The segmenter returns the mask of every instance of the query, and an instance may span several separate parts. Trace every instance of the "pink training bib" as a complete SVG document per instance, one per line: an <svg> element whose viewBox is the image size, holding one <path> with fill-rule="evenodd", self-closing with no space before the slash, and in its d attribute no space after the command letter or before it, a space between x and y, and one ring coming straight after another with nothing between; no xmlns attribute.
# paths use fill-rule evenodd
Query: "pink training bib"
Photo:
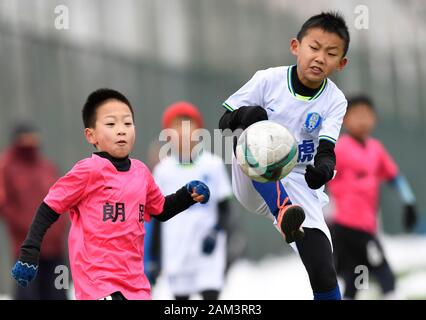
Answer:
<svg viewBox="0 0 426 320"><path fill-rule="evenodd" d="M338 141L335 148L336 158L336 177L327 184L335 203L334 222L348 227L365 231L372 234L376 234L377 224L377 216L380 187L380 182L391 180L398 175L398 167L385 148L377 139L369 138L363 146L353 138L348 135L344 135Z"/></svg>
<svg viewBox="0 0 426 320"><path fill-rule="evenodd" d="M150 172L142 162L131 158L131 169L126 172L119 172L110 161L97 155L93 154L91 158L87 158L80 161L64 176L57 181L50 189L44 201L48 205L59 214L69 210L72 223L69 235L69 255L72 275L77 299L99 299L119 291L128 299L150 299L150 285L144 273L143 257L144 253L144 221L150 220L150 214L155 215L162 212L165 199L154 181Z"/></svg>

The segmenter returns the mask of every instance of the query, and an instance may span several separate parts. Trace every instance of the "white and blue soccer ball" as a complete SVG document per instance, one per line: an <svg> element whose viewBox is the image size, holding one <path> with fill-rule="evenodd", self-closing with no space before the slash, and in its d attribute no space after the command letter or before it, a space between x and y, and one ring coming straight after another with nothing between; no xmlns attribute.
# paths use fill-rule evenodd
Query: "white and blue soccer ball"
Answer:
<svg viewBox="0 0 426 320"><path fill-rule="evenodd" d="M279 124L269 120L256 122L244 130L238 140L236 148L236 156L237 162L245 174L253 180L260 182L266 182L277 181L288 175L297 163L298 154L298 150L295 138L287 128Z"/></svg>

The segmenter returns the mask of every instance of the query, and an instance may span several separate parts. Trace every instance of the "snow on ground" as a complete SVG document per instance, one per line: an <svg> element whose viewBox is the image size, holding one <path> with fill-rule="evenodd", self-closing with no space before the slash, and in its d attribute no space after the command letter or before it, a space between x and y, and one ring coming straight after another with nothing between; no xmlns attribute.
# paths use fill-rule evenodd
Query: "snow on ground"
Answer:
<svg viewBox="0 0 426 320"><path fill-rule="evenodd" d="M312 299L312 293L307 275L301 262L295 254L284 256L275 256L267 257L257 262L241 260L233 265L228 274L226 283L220 299L253 300L274 299L281 300L287 300ZM426 236L407 236L387 236L381 237L387 258L397 277L397 293L391 298L406 299L426 299ZM358 295L358 299L381 299L380 291L375 281L369 281L369 289L361 290ZM153 291L153 299L172 299L165 280L161 277Z"/></svg>
<svg viewBox="0 0 426 320"><path fill-rule="evenodd" d="M221 295L221 299L249 300L312 300L312 294L308 278L303 265L295 253L284 256L273 256L267 257L257 262L242 260L235 263L229 271L224 289ZM426 236L402 235L404 236L380 236L389 262L397 276L397 292L393 298L404 299L426 299ZM173 299L168 289L165 279L160 277L156 285L153 289L153 299ZM358 299L381 299L380 291L375 281L370 281L369 289L359 291ZM0 299L10 299L10 296L0 294ZM198 295L194 299L201 299ZM69 294L72 295L72 289Z"/></svg>

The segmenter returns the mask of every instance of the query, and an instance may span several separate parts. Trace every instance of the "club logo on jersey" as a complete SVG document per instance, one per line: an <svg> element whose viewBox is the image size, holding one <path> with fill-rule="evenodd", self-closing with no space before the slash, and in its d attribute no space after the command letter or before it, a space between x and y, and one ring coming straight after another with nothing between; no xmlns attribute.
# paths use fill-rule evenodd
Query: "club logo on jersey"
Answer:
<svg viewBox="0 0 426 320"><path fill-rule="evenodd" d="M311 113L308 113L304 124L304 128L308 133L312 133L314 130L318 128L321 123L322 118L321 118L320 114L319 114L315 112Z"/></svg>

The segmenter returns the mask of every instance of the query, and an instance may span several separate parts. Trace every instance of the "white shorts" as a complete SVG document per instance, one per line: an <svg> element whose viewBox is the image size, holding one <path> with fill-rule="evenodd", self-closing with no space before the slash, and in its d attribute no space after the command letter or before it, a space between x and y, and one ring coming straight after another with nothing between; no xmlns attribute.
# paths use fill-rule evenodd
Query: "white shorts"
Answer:
<svg viewBox="0 0 426 320"><path fill-rule="evenodd" d="M280 181L281 197L281 204L287 193L292 204L300 205L304 210L306 217L301 227L316 228L322 231L327 236L331 244L331 235L323 216L322 207L328 203L328 197L324 192L324 187L317 190L313 190L309 188L304 178L304 174L296 172L292 172ZM277 214L277 199L276 182L266 183L259 183L252 180L243 173L236 160L235 155L232 158L232 186L234 194L243 207L249 211L267 217L275 224L277 223L274 213ZM297 251L295 243L290 244Z"/></svg>
<svg viewBox="0 0 426 320"><path fill-rule="evenodd" d="M189 295L199 293L205 290L216 290L220 291L224 285L226 261L226 233L220 232L218 236L214 251L209 255L201 254L201 256L194 260L188 261L188 270L183 269L176 273L172 273L166 274L167 281L172 294L177 295Z"/></svg>

